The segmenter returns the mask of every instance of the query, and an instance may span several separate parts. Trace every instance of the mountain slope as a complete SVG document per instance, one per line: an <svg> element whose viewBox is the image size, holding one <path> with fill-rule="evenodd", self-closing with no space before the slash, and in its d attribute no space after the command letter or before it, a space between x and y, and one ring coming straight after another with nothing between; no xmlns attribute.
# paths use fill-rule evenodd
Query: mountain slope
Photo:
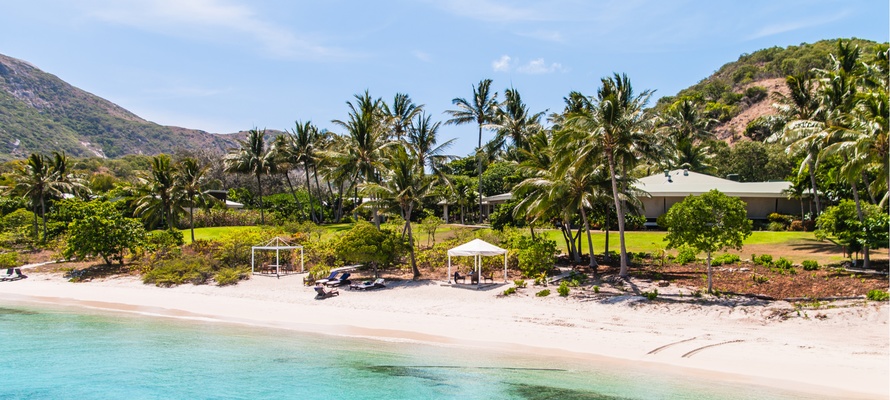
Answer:
<svg viewBox="0 0 890 400"><path fill-rule="evenodd" d="M203 131L159 125L145 120L111 102L72 86L53 75L46 73L26 62L0 54L0 160L22 158L33 152L48 153L52 151L64 151L72 156L81 157L91 156L117 157L129 154L149 154L170 153L179 148L188 149L210 149L222 152L236 144L229 135L215 135Z"/></svg>

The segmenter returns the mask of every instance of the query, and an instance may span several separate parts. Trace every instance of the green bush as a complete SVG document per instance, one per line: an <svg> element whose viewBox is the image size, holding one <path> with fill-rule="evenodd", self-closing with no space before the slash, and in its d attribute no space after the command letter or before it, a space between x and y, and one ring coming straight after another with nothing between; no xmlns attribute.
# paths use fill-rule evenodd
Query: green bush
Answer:
<svg viewBox="0 0 890 400"><path fill-rule="evenodd" d="M724 254L714 258L712 261L712 265L716 266L721 265L738 263L740 260L740 256L733 254Z"/></svg>
<svg viewBox="0 0 890 400"><path fill-rule="evenodd" d="M770 222L767 226L767 230L776 232L781 231L785 231L787 226L783 223L779 222Z"/></svg>
<svg viewBox="0 0 890 400"><path fill-rule="evenodd" d="M146 235L144 244L145 250L152 252L163 251L168 251L174 248L181 247L184 243L184 238L182 232L174 229L168 230L159 230L148 232Z"/></svg>
<svg viewBox="0 0 890 400"><path fill-rule="evenodd" d="M523 288L527 287L527 283L526 281L522 279L517 279L519 280L514 280L514 283L517 288Z"/></svg>
<svg viewBox="0 0 890 400"><path fill-rule="evenodd" d="M509 287L511 288L507 288L503 293L504 296L508 296L516 293L516 288L514 287Z"/></svg>
<svg viewBox="0 0 890 400"><path fill-rule="evenodd" d="M775 263L775 266L782 269L791 269L792 267L792 262L784 257L780 257Z"/></svg>
<svg viewBox="0 0 890 400"><path fill-rule="evenodd" d="M752 279L754 282L759 284L763 283L767 283L769 280L768 276L763 275L757 275L756 273L752 275Z"/></svg>
<svg viewBox="0 0 890 400"><path fill-rule="evenodd" d="M218 286L223 286L236 284L245 277L245 273L237 268L223 268L218 272L214 278Z"/></svg>
<svg viewBox="0 0 890 400"><path fill-rule="evenodd" d="M206 283L213 275L213 262L206 257L199 255L185 255L181 257L160 260L150 267L151 269L143 275L143 282L147 284L151 283L157 286L168 287L188 283L196 284L197 285Z"/></svg>
<svg viewBox="0 0 890 400"><path fill-rule="evenodd" d="M696 260L697 252L692 247L688 246L682 246L678 249L678 253L674 260L676 262L683 265L687 264Z"/></svg>
<svg viewBox="0 0 890 400"><path fill-rule="evenodd" d="M653 291L651 292L642 292L642 295L646 298L651 301L656 299L658 297L658 293L657 289L653 289Z"/></svg>
<svg viewBox="0 0 890 400"><path fill-rule="evenodd" d="M4 253L0 254L0 269L6 269L11 268L18 267L18 254L14 252Z"/></svg>
<svg viewBox="0 0 890 400"><path fill-rule="evenodd" d="M814 260L804 260L802 263L803 269L807 271L813 271L818 270L819 266L818 262Z"/></svg>
<svg viewBox="0 0 890 400"><path fill-rule="evenodd" d="M593 287L594 293L599 293L600 291L600 287L598 285L594 285Z"/></svg>
<svg viewBox="0 0 890 400"><path fill-rule="evenodd" d="M867 297L869 300L878 301L886 301L890 298L890 294L886 291L878 289L874 289L868 292Z"/></svg>
<svg viewBox="0 0 890 400"><path fill-rule="evenodd" d="M536 296L539 297L545 297L550 295L550 290L548 289L544 289L536 293Z"/></svg>
<svg viewBox="0 0 890 400"><path fill-rule="evenodd" d="M764 266L769 267L773 265L773 258L771 255L763 254L765 255L755 256L757 255L752 255L752 261L756 264Z"/></svg>
<svg viewBox="0 0 890 400"><path fill-rule="evenodd" d="M518 266L523 275L527 277L536 276L543 272L549 271L555 263L558 248L556 242L546 239L540 235L533 238L529 235L526 235L515 230L505 232L503 242L512 250L509 252L517 254Z"/></svg>
<svg viewBox="0 0 890 400"><path fill-rule="evenodd" d="M557 290L560 296L565 297L569 296L570 290L569 286L566 281L562 281L559 286Z"/></svg>

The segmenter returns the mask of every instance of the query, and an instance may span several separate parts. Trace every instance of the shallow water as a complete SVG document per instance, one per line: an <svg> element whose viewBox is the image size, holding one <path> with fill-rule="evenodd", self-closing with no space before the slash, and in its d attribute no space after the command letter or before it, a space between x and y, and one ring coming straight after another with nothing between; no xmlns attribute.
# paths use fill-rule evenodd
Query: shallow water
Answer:
<svg viewBox="0 0 890 400"><path fill-rule="evenodd" d="M487 351L453 346L308 334L283 330L254 328L222 323L177 320L70 307L0 303L0 334L4 338L0 351L0 399L111 399L192 399L199 398L232 399L286 398L291 399L451 399L812 399L820 397L739 383L709 380L673 372L669 366L638 366L628 362L595 362Z"/></svg>

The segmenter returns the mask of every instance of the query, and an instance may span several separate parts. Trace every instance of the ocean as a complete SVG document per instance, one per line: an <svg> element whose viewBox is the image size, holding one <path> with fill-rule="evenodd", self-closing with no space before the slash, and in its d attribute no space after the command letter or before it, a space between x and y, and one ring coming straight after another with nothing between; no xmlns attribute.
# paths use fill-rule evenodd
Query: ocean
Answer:
<svg viewBox="0 0 890 400"><path fill-rule="evenodd" d="M595 361L495 351L459 346L314 334L209 321L175 319L68 306L5 302L0 303L0 399L609 399L817 399L821 397L738 382L711 380L660 365L643 365L615 360Z"/></svg>

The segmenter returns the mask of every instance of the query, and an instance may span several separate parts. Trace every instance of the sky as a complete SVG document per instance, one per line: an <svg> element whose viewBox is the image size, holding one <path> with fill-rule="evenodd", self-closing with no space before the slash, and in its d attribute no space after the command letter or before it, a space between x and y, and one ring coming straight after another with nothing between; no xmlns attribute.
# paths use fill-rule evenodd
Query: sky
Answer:
<svg viewBox="0 0 890 400"><path fill-rule="evenodd" d="M571 91L594 95L602 77L626 72L636 90L656 90L651 102L695 84L740 55L775 46L784 47L826 39L854 37L884 42L890 37L890 7L886 0L553 0L549 1L463 0L306 1L300 0L32 0L4 2L0 15L0 53L26 61L82 89L109 100L152 122L226 134L254 128L293 129L296 121L312 121L317 127L341 133L331 120L347 120L347 102L366 90L390 104L396 93L406 93L437 121L446 121L454 98L471 99L473 87L482 79L490 79L501 100L505 89L515 88L533 113L561 111L564 97ZM461 156L471 154L477 139L477 126L467 125L440 127L440 142L456 138L448 153ZM484 141L494 136L486 131Z"/></svg>

